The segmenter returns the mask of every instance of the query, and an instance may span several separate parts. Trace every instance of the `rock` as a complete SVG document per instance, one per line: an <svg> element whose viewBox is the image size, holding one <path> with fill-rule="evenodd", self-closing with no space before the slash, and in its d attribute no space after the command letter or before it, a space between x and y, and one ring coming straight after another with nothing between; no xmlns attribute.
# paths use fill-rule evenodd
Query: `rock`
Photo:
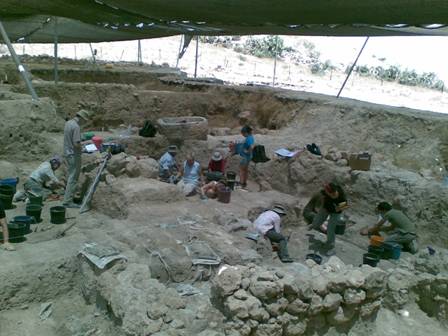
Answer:
<svg viewBox="0 0 448 336"><path fill-rule="evenodd" d="M0 179L9 178L19 177L19 173L17 167L13 164L7 161L1 160L0 161Z"/></svg>
<svg viewBox="0 0 448 336"><path fill-rule="evenodd" d="M323 266L324 269L329 271L332 272L339 272L343 271L346 267L346 266L343 261L336 256L331 256L329 259Z"/></svg>
<svg viewBox="0 0 448 336"><path fill-rule="evenodd" d="M147 159L143 159L137 160L137 164L139 171L140 169L140 174L142 177L154 179L158 178L159 170L158 162L155 160L151 158L145 158Z"/></svg>
<svg viewBox="0 0 448 336"><path fill-rule="evenodd" d="M167 306L172 309L180 309L185 308L186 304L184 299L179 295L175 289L171 288L170 288L165 291L165 292L163 296L161 296L161 301Z"/></svg>
<svg viewBox="0 0 448 336"><path fill-rule="evenodd" d="M270 272L263 272L257 275L257 281L269 281L273 282L278 279L275 275L274 273Z"/></svg>
<svg viewBox="0 0 448 336"><path fill-rule="evenodd" d="M323 301L321 297L317 295L314 295L311 300L311 302L308 310L311 315L315 315L320 313L323 309Z"/></svg>
<svg viewBox="0 0 448 336"><path fill-rule="evenodd" d="M381 301L377 300L379 301L375 301L362 305L360 311L360 316L364 318L370 317L372 315L378 311L381 306Z"/></svg>
<svg viewBox="0 0 448 336"><path fill-rule="evenodd" d="M327 315L326 318L327 322L331 325L339 325L347 323L354 317L355 313L355 309L349 307L345 307L343 308L340 306L337 310Z"/></svg>
<svg viewBox="0 0 448 336"><path fill-rule="evenodd" d="M305 322L301 321L302 322L294 323L290 323L286 328L284 335L287 336L300 336L304 334L307 326Z"/></svg>
<svg viewBox="0 0 448 336"><path fill-rule="evenodd" d="M360 289L356 289L348 288L344 293L344 303L347 305L358 305L362 303L366 298L366 292Z"/></svg>
<svg viewBox="0 0 448 336"><path fill-rule="evenodd" d="M375 299L383 294L386 288L386 279L387 273L375 267L371 267L367 265L363 265L361 268L361 272L362 272L365 278L365 282L362 287L366 292L367 298Z"/></svg>
<svg viewBox="0 0 448 336"><path fill-rule="evenodd" d="M347 273L346 274L345 279L346 277L346 283L347 287L350 287L359 288L363 286L365 282L365 278L361 270L355 269L351 270Z"/></svg>
<svg viewBox="0 0 448 336"><path fill-rule="evenodd" d="M124 152L117 154L112 156L107 165L107 171L116 177L117 177L124 174L126 170L127 160L126 161L127 156Z"/></svg>
<svg viewBox="0 0 448 336"><path fill-rule="evenodd" d="M278 283L269 281L252 281L249 289L252 294L259 299L263 301L269 300L277 298L281 295L281 287Z"/></svg>
<svg viewBox="0 0 448 336"><path fill-rule="evenodd" d="M284 298L282 298L276 302L269 304L265 305L266 310L267 310L271 317L276 317L282 314L286 309L288 305L288 301Z"/></svg>
<svg viewBox="0 0 448 336"><path fill-rule="evenodd" d="M228 296L225 301L224 306L225 311L227 311L227 317L231 318L236 317L240 319L247 319L249 316L249 312L246 305L244 301L240 300L237 299L232 296Z"/></svg>
<svg viewBox="0 0 448 336"><path fill-rule="evenodd" d="M242 281L241 275L241 271L236 268L228 266L223 266L228 268L226 268L213 279L211 288L212 296L220 298L223 298L231 295L239 289Z"/></svg>
<svg viewBox="0 0 448 336"><path fill-rule="evenodd" d="M268 321L270 317L269 313L264 309L262 308L258 308L256 309L248 311L251 318L251 319L255 320L261 323L264 322Z"/></svg>
<svg viewBox="0 0 448 336"><path fill-rule="evenodd" d="M153 320L158 320L158 319L163 317L168 311L169 310L167 306L163 304L157 303L158 304L153 303L148 307L147 312L148 317L149 317Z"/></svg>
<svg viewBox="0 0 448 336"><path fill-rule="evenodd" d="M282 326L278 324L272 323L269 324L261 324L257 329L257 336L282 336Z"/></svg>
<svg viewBox="0 0 448 336"><path fill-rule="evenodd" d="M314 292L318 293L320 295L326 295L328 292L328 279L323 276L324 275L320 275L318 276L313 278L312 283L312 287Z"/></svg>
<svg viewBox="0 0 448 336"><path fill-rule="evenodd" d="M245 290L241 289L239 290L238 290L234 293L234 297L240 300L247 300L249 297L249 295Z"/></svg>
<svg viewBox="0 0 448 336"><path fill-rule="evenodd" d="M322 304L323 306L323 310L327 312L337 310L340 305L342 301L342 296L339 294L333 293L329 293L331 294L327 294L324 299Z"/></svg>
<svg viewBox="0 0 448 336"><path fill-rule="evenodd" d="M127 175L128 176L132 178L140 176L141 174L139 167L137 163L137 160L133 159L132 160L128 160L128 162L126 166L125 171Z"/></svg>
<svg viewBox="0 0 448 336"><path fill-rule="evenodd" d="M305 313L308 309L309 308L309 304L305 303L299 299L297 299L292 302L288 304L287 309L286 309L289 314L293 315L297 315Z"/></svg>
<svg viewBox="0 0 448 336"><path fill-rule="evenodd" d="M159 320L151 320L147 325L145 329L144 328L145 332L146 333L150 335L160 331L163 325L163 320L161 319L157 319Z"/></svg>
<svg viewBox="0 0 448 336"><path fill-rule="evenodd" d="M242 289L247 290L249 288L250 284L250 279L246 278L244 278L243 280L242 278L241 284L241 288L244 288Z"/></svg>
<svg viewBox="0 0 448 336"><path fill-rule="evenodd" d="M348 166L348 161L345 159L338 159L340 160L336 161L336 165L342 167L344 167Z"/></svg>

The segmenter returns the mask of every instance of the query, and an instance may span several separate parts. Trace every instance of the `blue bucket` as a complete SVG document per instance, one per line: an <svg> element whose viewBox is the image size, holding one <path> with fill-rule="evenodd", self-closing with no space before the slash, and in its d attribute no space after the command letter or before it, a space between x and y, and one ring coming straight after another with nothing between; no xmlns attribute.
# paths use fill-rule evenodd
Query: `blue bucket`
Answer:
<svg viewBox="0 0 448 336"><path fill-rule="evenodd" d="M387 259L399 260L401 253L401 247L400 245L395 243L390 243L386 242L382 245L384 249L384 257Z"/></svg>
<svg viewBox="0 0 448 336"><path fill-rule="evenodd" d="M14 189L14 194L16 191L16 187L19 181L19 179L17 176L16 178L12 178L0 179L0 185L8 185L13 187Z"/></svg>

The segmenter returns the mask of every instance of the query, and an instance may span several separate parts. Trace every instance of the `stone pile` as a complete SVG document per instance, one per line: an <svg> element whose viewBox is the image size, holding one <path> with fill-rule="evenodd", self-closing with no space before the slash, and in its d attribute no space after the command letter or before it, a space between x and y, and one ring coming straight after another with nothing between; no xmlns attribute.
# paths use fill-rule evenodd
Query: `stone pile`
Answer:
<svg viewBox="0 0 448 336"><path fill-rule="evenodd" d="M227 318L226 335L295 336L316 331L325 326L347 326L359 319L371 318L381 306L381 301L386 290L387 273L379 269L364 265L360 269L345 265L336 257L332 257L325 265L320 266L308 260L308 267L298 264L292 264L292 268L296 267L301 270L296 273L273 269L271 270L253 265L232 267L227 265L223 267L213 281L211 292L211 301Z"/></svg>

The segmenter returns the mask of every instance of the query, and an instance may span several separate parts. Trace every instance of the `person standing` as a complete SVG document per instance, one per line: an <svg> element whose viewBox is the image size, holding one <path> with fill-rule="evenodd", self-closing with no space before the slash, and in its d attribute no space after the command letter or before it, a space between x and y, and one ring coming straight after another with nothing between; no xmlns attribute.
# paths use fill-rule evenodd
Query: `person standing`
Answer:
<svg viewBox="0 0 448 336"><path fill-rule="evenodd" d="M90 112L83 110L79 110L73 119L68 120L65 124L64 133L64 154L68 169L68 174L67 183L64 196L63 206L67 208L78 208L81 206L74 203L73 199L75 192L81 169L81 155L82 151L81 136L81 131L80 127L90 119Z"/></svg>
<svg viewBox="0 0 448 336"><path fill-rule="evenodd" d="M336 228L337 224L343 222L342 211L348 208L347 199L342 187L334 183L329 183L324 185L322 206L314 218L309 229L319 229L329 216L329 219L327 229L327 237L326 246L327 250L326 255L330 256L335 254L335 242Z"/></svg>
<svg viewBox="0 0 448 336"><path fill-rule="evenodd" d="M248 171L250 162L252 159L253 150L255 142L254 138L252 134L252 128L247 125L241 129L241 133L246 140L241 144L241 149L238 154L241 156L240 165L240 183L242 188L247 188Z"/></svg>
<svg viewBox="0 0 448 336"><path fill-rule="evenodd" d="M272 209L262 212L254 222L254 227L260 234L269 239L271 243L278 243L279 245L278 255L281 261L285 263L294 262L289 256L286 239L281 233L281 217L286 216L286 212L283 206L275 205Z"/></svg>
<svg viewBox="0 0 448 336"><path fill-rule="evenodd" d="M14 246L10 243L9 242L9 237L8 226L5 213L4 208L2 201L0 201L0 224L2 229L3 241L3 248L7 251L13 251L15 250Z"/></svg>

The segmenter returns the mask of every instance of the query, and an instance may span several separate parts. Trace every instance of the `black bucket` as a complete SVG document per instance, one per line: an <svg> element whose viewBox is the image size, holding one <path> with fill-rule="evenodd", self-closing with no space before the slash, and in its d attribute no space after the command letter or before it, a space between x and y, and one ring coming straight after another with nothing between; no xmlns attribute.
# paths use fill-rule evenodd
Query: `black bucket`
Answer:
<svg viewBox="0 0 448 336"><path fill-rule="evenodd" d="M36 195L29 194L28 196L29 200L29 204L39 205L42 206L43 204L43 199L42 195L34 196Z"/></svg>
<svg viewBox="0 0 448 336"><path fill-rule="evenodd" d="M322 257L318 254L314 253L309 253L311 254L307 254L305 259L309 259L314 261L316 264L320 265L322 261Z"/></svg>
<svg viewBox="0 0 448 336"><path fill-rule="evenodd" d="M335 230L335 234L339 235L343 235L345 233L346 225L345 223L338 223L336 226Z"/></svg>
<svg viewBox="0 0 448 336"><path fill-rule="evenodd" d="M226 176L227 180L235 181L236 179L236 173L232 171L227 171Z"/></svg>
<svg viewBox="0 0 448 336"><path fill-rule="evenodd" d="M375 268L380 260L380 258L375 254L371 253L367 253L363 255L363 264L365 264L369 265Z"/></svg>
<svg viewBox="0 0 448 336"><path fill-rule="evenodd" d="M401 246L398 244L389 242L385 242L384 244L383 242L384 253L383 255L385 259L392 259L397 260L400 258L401 252Z"/></svg>
<svg viewBox="0 0 448 336"><path fill-rule="evenodd" d="M374 254L378 256L378 258L383 258L384 253L384 249L383 246L377 246L369 245L368 250L368 252Z"/></svg>
<svg viewBox="0 0 448 336"><path fill-rule="evenodd" d="M34 217L34 218L36 222L37 223L41 222L41 218L42 206L37 204L28 204L26 207L26 215Z"/></svg>
<svg viewBox="0 0 448 336"><path fill-rule="evenodd" d="M0 194L7 195L11 195L13 196L15 192L14 187L10 185L0 185Z"/></svg>
<svg viewBox="0 0 448 336"><path fill-rule="evenodd" d="M230 189L231 190L233 191L235 186L235 180L227 180L227 184L226 182L227 185Z"/></svg>
<svg viewBox="0 0 448 336"><path fill-rule="evenodd" d="M65 213L66 215L66 208L62 206L56 206L50 208L51 223L56 224L62 224L66 222Z"/></svg>
<svg viewBox="0 0 448 336"><path fill-rule="evenodd" d="M12 201L13 199L13 195L4 194L0 193L0 200L3 204L4 209L7 210L13 209Z"/></svg>
<svg viewBox="0 0 448 336"><path fill-rule="evenodd" d="M25 240L25 235L29 233L30 233L30 223L20 222L10 221L8 224L9 240L12 242L20 242Z"/></svg>

